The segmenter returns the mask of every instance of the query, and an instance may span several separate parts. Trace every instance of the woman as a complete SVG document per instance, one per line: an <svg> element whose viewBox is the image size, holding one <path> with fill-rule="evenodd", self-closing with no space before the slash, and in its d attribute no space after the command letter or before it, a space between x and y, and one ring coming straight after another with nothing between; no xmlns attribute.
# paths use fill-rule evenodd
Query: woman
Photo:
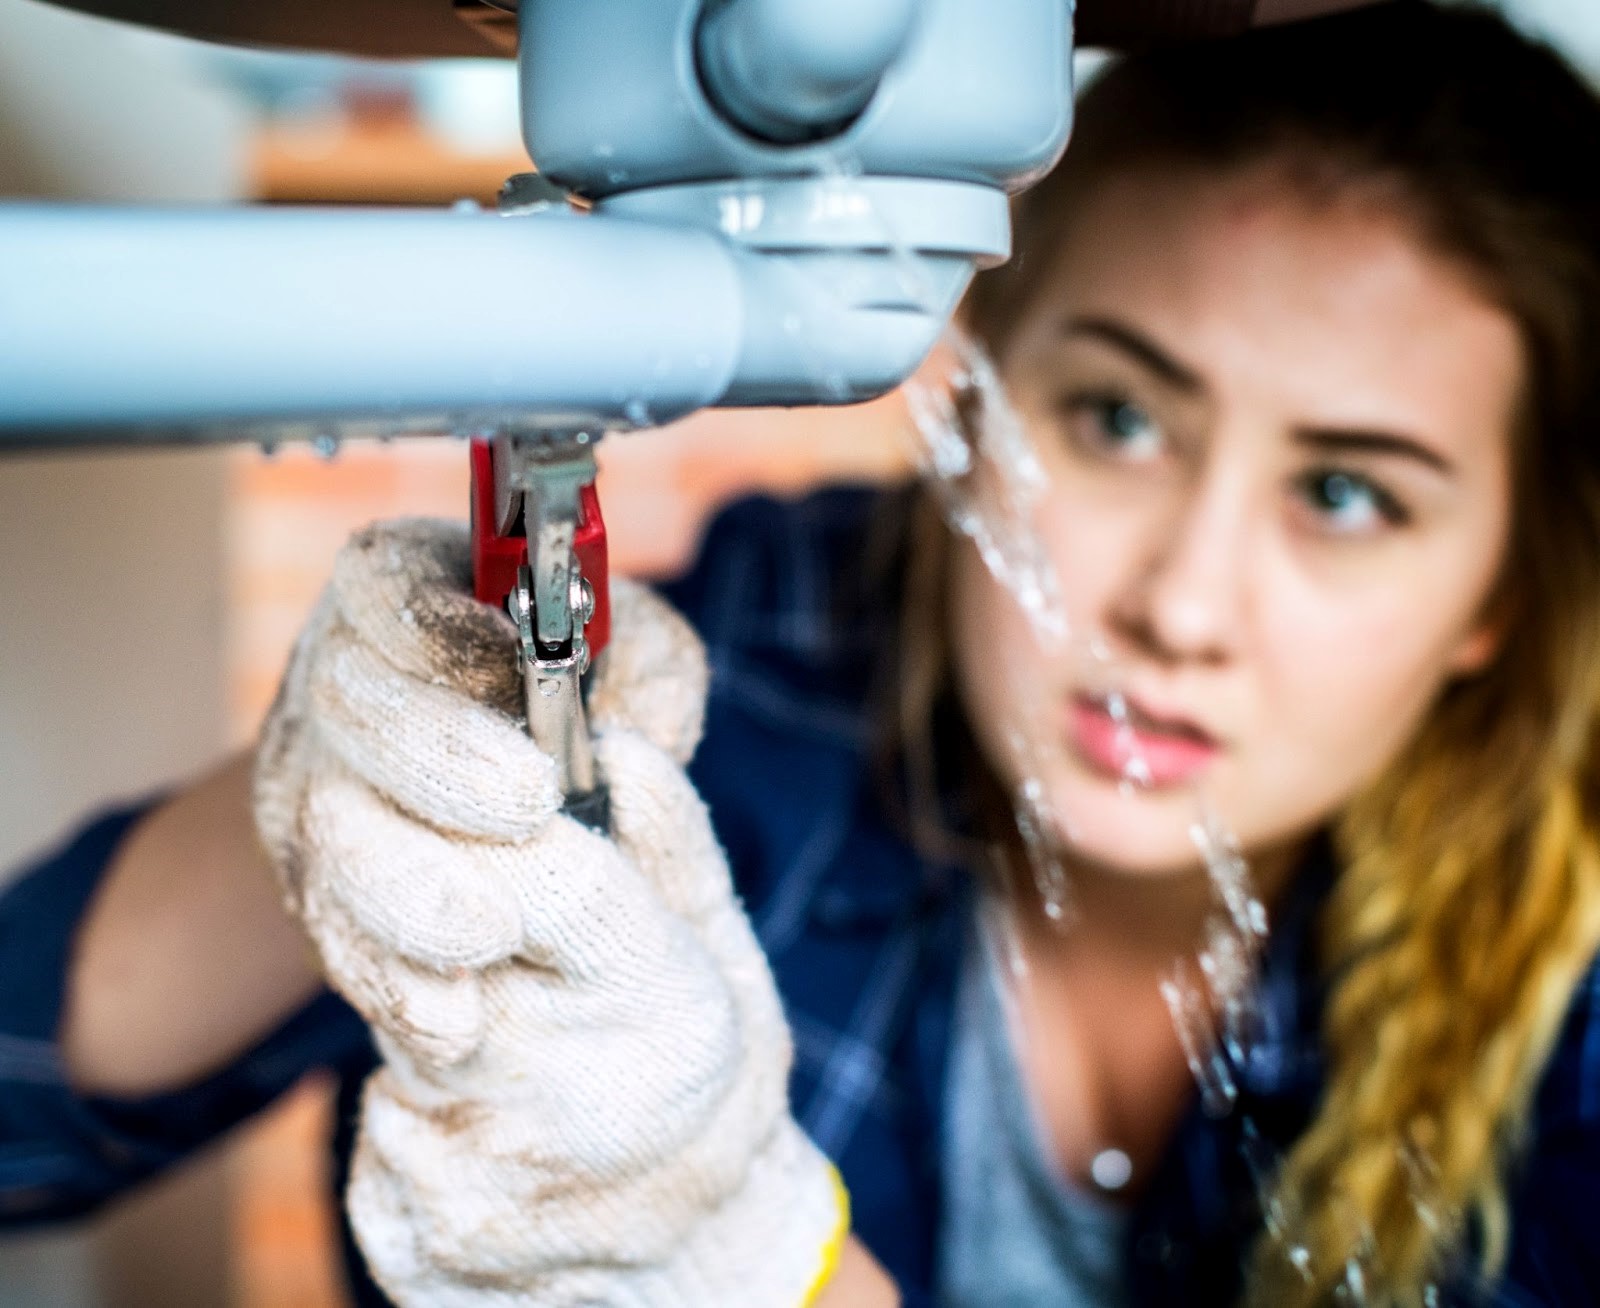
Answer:
<svg viewBox="0 0 1600 1308"><path fill-rule="evenodd" d="M716 675L693 771L771 966L795 1037L794 1116L844 1174L858 1236L912 1303L1295 1303L1594 1302L1600 1283L1589 1216L1600 1209L1600 819L1589 757L1600 704L1600 386L1600 201L1581 162L1600 139L1600 105L1559 61L1488 16L1402 3L1183 55L1145 54L1116 67L1087 95L1067 164L1021 202L1014 262L975 287L966 320L996 362L1052 481L1034 513L1072 622L1112 654L1113 684L1043 647L970 545L947 537L929 508L838 491L793 507L741 505L711 529L700 565L668 593L704 636ZM101 825L7 899L6 1030L45 1042L57 1028L70 923L87 914L72 963L63 1052L83 1099L48 1084L0 1099L8 1123L58 1160L56 1179L6 1202L25 1215L81 1209L249 1112L309 1065L336 1062L351 1088L372 1064L362 1026L318 985L259 865L238 769L180 797L132 830ZM1212 890L1193 853L1194 790L1199 785L1240 840L1273 923L1257 983L1261 1030L1229 1063L1230 1111L1209 1115L1160 986L1214 917ZM1024 974L1010 988L1020 1040L1008 1040L1001 976L983 949L972 859L952 868L946 834L998 844ZM1059 930L1002 799L1029 781L1071 886L1071 928ZM888 1302L870 1266L856 1261L830 1287L828 1304ZM167 971L116 987L123 959L163 932ZM876 714L896 724L885 798L870 726ZM1039 760L1013 745L1018 719L1053 746ZM903 600L895 658L873 661ZM11 923L62 922L23 941Z"/></svg>

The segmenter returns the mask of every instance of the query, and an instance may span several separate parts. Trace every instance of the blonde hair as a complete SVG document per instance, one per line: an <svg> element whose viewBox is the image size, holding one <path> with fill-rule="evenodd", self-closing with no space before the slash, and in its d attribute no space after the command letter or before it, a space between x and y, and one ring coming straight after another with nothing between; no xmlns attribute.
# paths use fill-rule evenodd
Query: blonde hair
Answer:
<svg viewBox="0 0 1600 1308"><path fill-rule="evenodd" d="M1323 1032L1330 1074L1315 1118L1284 1159L1277 1191L1293 1227L1285 1240L1262 1236L1246 1270L1245 1301L1281 1308L1327 1303L1360 1251L1369 1303L1423 1304L1434 1280L1460 1273L1468 1250L1484 1277L1500 1272L1512 1233L1507 1188L1538 1086L1577 984L1600 948L1600 791L1594 779L1600 712L1600 408L1593 363L1600 355L1600 202L1577 159L1600 144L1600 103L1556 57L1487 14L1403 3L1190 51L1145 53L1114 66L1085 97L1066 164L1018 204L1014 263L978 279L965 310L966 326L998 359L1043 282L1083 189L1119 169L1162 166L1226 169L1271 164L1318 201L1348 186L1376 194L1521 326L1526 372L1510 554L1495 601L1505 640L1492 668L1448 689L1400 756L1334 822L1342 869L1322 915L1319 962L1330 983ZM916 511L920 543L909 552L897 739L925 834L937 784L929 758L954 749L973 759L970 732L937 723L951 701L942 611L947 552L926 503ZM998 784L979 758L980 785L992 796Z"/></svg>

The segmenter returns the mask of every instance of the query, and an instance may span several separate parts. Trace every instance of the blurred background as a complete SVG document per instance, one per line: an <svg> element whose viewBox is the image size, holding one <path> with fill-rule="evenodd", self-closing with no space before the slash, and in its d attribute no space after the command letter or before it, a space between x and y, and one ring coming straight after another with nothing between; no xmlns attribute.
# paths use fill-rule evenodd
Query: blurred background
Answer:
<svg viewBox="0 0 1600 1308"><path fill-rule="evenodd" d="M345 446L330 459L301 447L0 456L0 881L99 806L168 786L252 740L294 637L344 538L364 521L402 514L466 515L466 447L445 437ZM0 197L219 204L491 204L504 177L530 167L518 137L513 66L494 60L395 64L212 47L54 10L33 0L0 0ZM322 1161L328 1125L327 1087L310 1082L231 1140L97 1220L68 1231L0 1238L0 1308L131 1308L135 1305L330 1308L343 1304ZM878 481L905 474L910 449L902 407L892 398L850 410L707 414L655 433L610 439L601 447L602 491L616 570L646 577L669 574L689 557L708 516L720 503L755 490L796 494L823 481ZM1504 7L1600 73L1600 4L1593 0L1512 0Z"/></svg>

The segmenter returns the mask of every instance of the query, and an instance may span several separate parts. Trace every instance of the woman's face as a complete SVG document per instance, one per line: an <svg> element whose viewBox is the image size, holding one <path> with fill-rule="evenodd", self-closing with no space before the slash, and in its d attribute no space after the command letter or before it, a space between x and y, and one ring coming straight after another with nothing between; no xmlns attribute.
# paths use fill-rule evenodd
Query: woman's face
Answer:
<svg viewBox="0 0 1600 1308"><path fill-rule="evenodd" d="M957 552L952 615L961 690L984 750L1010 784L1039 772L1049 813L1083 858L1115 870L1158 873L1192 866L1197 789L1256 858L1285 848L1327 820L1407 742L1446 683L1484 667L1498 645L1489 602L1506 548L1511 504L1511 435L1523 364L1515 324L1375 203L1311 204L1265 172L1229 176L1156 169L1106 180L1085 197L1044 289L999 366L1051 480L1035 524L1056 567L1074 636L1103 645L1129 714L1118 723L1101 674L1079 656L1039 648L1022 613L967 546ZM1044 748L1024 766L1012 733L1020 730ZM1134 757L1148 784L1121 784Z"/></svg>

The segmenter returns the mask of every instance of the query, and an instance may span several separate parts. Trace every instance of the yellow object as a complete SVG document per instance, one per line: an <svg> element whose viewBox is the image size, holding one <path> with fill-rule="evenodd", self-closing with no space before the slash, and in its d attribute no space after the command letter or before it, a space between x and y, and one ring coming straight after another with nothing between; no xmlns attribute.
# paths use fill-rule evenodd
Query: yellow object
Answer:
<svg viewBox="0 0 1600 1308"><path fill-rule="evenodd" d="M823 1250L822 1263L817 1276L809 1288L802 1302L801 1308L810 1308L817 1303L837 1272L843 1249L851 1227L850 1198L841 1176L836 1167L830 1164L828 1170L838 1204L839 1221Z"/></svg>

